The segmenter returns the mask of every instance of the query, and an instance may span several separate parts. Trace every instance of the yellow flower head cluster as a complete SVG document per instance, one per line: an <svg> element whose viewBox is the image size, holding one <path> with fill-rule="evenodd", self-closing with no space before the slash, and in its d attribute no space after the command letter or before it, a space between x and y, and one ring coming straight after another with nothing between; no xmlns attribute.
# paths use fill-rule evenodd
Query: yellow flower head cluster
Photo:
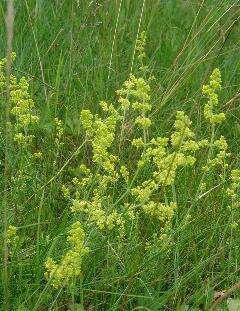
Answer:
<svg viewBox="0 0 240 311"><path fill-rule="evenodd" d="M143 182L131 190L131 192L142 206L144 212L151 216L156 218L167 225L171 220L174 214L176 207L176 203L165 204L152 199L159 193L160 188L172 185L175 180L178 168L185 166L192 166L196 160L194 153L199 150L199 149L208 145L208 141L204 140L196 141L194 132L190 128L192 123L187 115L185 115L183 111L177 111L176 118L174 125L174 131L171 136L171 139L164 137L160 137L151 140L147 149L142 152L141 157L138 163L139 168L149 165L155 164L155 170L153 171L152 178ZM142 143L138 138L133 141L134 146L138 147L142 145Z"/></svg>
<svg viewBox="0 0 240 311"><path fill-rule="evenodd" d="M228 162L227 164L226 159L231 155L229 154L231 153L227 152L228 146L227 142L224 136L221 136L220 138L214 141L212 145L213 151L216 151L216 153L214 156L214 157L207 159L206 165L205 165L202 167L203 171L207 172L215 168L216 167L221 167L225 170L228 166Z"/></svg>
<svg viewBox="0 0 240 311"><path fill-rule="evenodd" d="M176 116L176 120L174 126L175 130L171 136L171 145L174 149L172 153L168 147L169 139L165 137L163 138L152 139L150 143L152 145L144 151L140 160L138 164L140 167L146 164L151 162L152 159L155 166L156 164L157 169L154 173L154 177L157 183L167 186L172 184L174 181L177 169L181 166L185 166L189 165L192 166L195 162L195 157L191 154L204 145L202 141L196 142L194 138L194 134L190 128L191 122L187 116L182 111L178 111ZM136 145L136 141L134 141L134 145Z"/></svg>
<svg viewBox="0 0 240 311"><path fill-rule="evenodd" d="M231 171L231 177L230 175L231 182L230 186L227 190L227 193L228 195L231 199L234 207L240 207L240 202L238 199L238 193L240 186L240 169L235 169Z"/></svg>
<svg viewBox="0 0 240 311"><path fill-rule="evenodd" d="M135 119L135 124L142 128L148 128L151 124L151 120L145 115L151 111L152 106L150 102L150 88L149 84L146 80L142 78L138 78L134 75L130 75L129 79L123 83L123 88L117 91L117 95L119 96L118 101L122 110L126 112L127 110L131 109L138 115Z"/></svg>
<svg viewBox="0 0 240 311"><path fill-rule="evenodd" d="M1 93L6 91L6 81L7 79L5 74L6 70L7 59L5 58L1 59L0 60L0 89ZM13 61L14 61L16 57L16 53L13 52L11 55L12 62ZM11 76L10 79L12 78Z"/></svg>
<svg viewBox="0 0 240 311"><path fill-rule="evenodd" d="M63 123L59 118L55 118L54 117L53 124L55 128L55 142L58 146L62 145L62 142L61 142L63 134L64 134Z"/></svg>
<svg viewBox="0 0 240 311"><path fill-rule="evenodd" d="M15 243L18 238L17 232L17 228L14 226L10 225L8 228L7 233L7 241L8 245L11 245Z"/></svg>
<svg viewBox="0 0 240 311"><path fill-rule="evenodd" d="M144 204L143 209L145 212L147 214L158 219L159 219L160 222L166 224L170 223L174 215L175 210L177 207L176 203L165 204L161 203L157 203L153 201L147 202L149 203Z"/></svg>
<svg viewBox="0 0 240 311"><path fill-rule="evenodd" d="M129 172L126 166L124 165L120 167L120 172L125 181L128 182L129 180Z"/></svg>
<svg viewBox="0 0 240 311"><path fill-rule="evenodd" d="M117 157L110 154L109 149L114 141L115 135L115 129L118 115L112 104L108 106L105 102L101 102L102 109L109 114L105 119L101 119L98 115L93 116L89 110L83 110L81 113L81 119L82 123L87 135L88 139L90 139L92 143L93 153L93 162L99 165L107 171L112 173L114 170L115 164L117 160Z"/></svg>
<svg viewBox="0 0 240 311"><path fill-rule="evenodd" d="M208 101L204 108L204 115L207 121L208 120L211 124L215 124L220 123L225 119L225 114L223 113L214 114L214 107L218 107L218 96L216 92L216 91L221 89L221 74L220 70L218 68L214 69L210 77L210 82L208 85L204 85L202 89L203 94L207 96L208 97Z"/></svg>
<svg viewBox="0 0 240 311"><path fill-rule="evenodd" d="M197 151L199 148L198 144L193 139L195 135L193 131L190 128L190 127L192 123L187 115L185 115L183 111L177 111L176 118L176 120L174 124L175 131L174 132L171 136L171 140L172 146L176 149L186 151Z"/></svg>
<svg viewBox="0 0 240 311"><path fill-rule="evenodd" d="M48 258L45 263L45 267L47 271L45 273L46 278L50 280L51 284L56 288L67 285L75 278L81 275L82 258L89 250L84 244L85 235L84 231L81 226L80 222L77 221L73 224L68 236L68 240L71 244L72 248L66 253L58 264L51 258Z"/></svg>
<svg viewBox="0 0 240 311"><path fill-rule="evenodd" d="M240 201L239 197L240 181L240 169L235 169L231 171L230 179L231 181L230 185L226 192L229 197L231 201L231 204L228 206L231 212L231 223L230 225L231 229L235 229L239 227L239 222L240 224L239 217L239 213Z"/></svg>
<svg viewBox="0 0 240 311"><path fill-rule="evenodd" d="M96 116L92 116L89 111L85 110L83 111L81 116L84 127L91 140L93 148L93 161L98 165L95 173L93 166L92 171L84 165L81 165L77 171L81 174L81 178L74 178L72 181L76 191L75 193L75 197L72 201L71 211L75 213L80 213L87 216L89 226L90 225L95 225L101 232L110 231L117 228L122 236L124 229L124 219L120 213L109 207L113 204L108 201L111 199L110 190L115 183L122 177L127 183L129 178L129 173L126 167L122 165L119 169L115 164L117 158L111 154L109 150L115 137L114 135L115 123L117 120L115 110L108 111L106 104L101 103L104 111L111 114L103 120ZM66 197L66 189L63 189L65 197ZM89 193L89 197L84 198L88 192ZM116 120L112 122L112 115ZM101 135L101 131L105 133Z"/></svg>
<svg viewBox="0 0 240 311"><path fill-rule="evenodd" d="M90 222L96 225L100 231L110 231L116 228L119 230L120 235L122 235L124 231L124 227L125 221L121 214L116 211L117 210L113 210L107 213L106 209L103 204L104 196L100 197L98 191L96 191L93 196L92 200L76 200L78 199L73 200L73 204L71 208L72 212L79 213L83 213L87 215Z"/></svg>
<svg viewBox="0 0 240 311"><path fill-rule="evenodd" d="M138 60L141 62L142 66L139 69L143 71L147 69L147 66L143 66L143 61L146 56L145 48L146 44L146 33L144 30L143 33L142 31L137 39L136 44L136 51Z"/></svg>
<svg viewBox="0 0 240 311"><path fill-rule="evenodd" d="M34 136L29 133L30 126L38 123L39 119L33 112L35 106L34 102L31 98L28 90L30 85L25 77L23 77L18 80L14 75L10 75L10 96L11 108L10 112L14 119L13 125L14 135L14 141L21 145L27 144L31 143ZM0 60L0 88L3 92L4 88L6 91L6 78L4 73L6 64L6 59ZM14 60L16 55L13 52L12 59Z"/></svg>
<svg viewBox="0 0 240 311"><path fill-rule="evenodd" d="M78 170L80 176L73 178L74 198L71 197L69 188L62 188L64 196L70 199L72 212L80 215L86 222L86 226L92 226L101 231L101 235L116 231L120 237L127 235L127 229L131 221L131 227L139 225L138 219L143 215L151 219L155 219L162 237L167 234L167 230L171 225L177 205L175 198L169 198L168 188L173 186L180 168L193 166L196 161L196 152L203 148L209 148L213 146L218 152L215 157L208 157L207 167L214 167L218 164L223 164L227 155L227 143L223 137L216 140L212 139L210 144L207 139L197 140L195 136L190 118L182 111L177 111L173 131L170 137L160 137L149 139L147 130L151 124L149 113L152 108L150 95L151 91L148 79L131 74L117 93L117 100L120 108L118 112L113 105L105 102L99 102L104 116L93 114L88 110L81 110L81 121L86 134L86 140L92 144L92 164L90 168L82 164ZM120 143L116 134L126 121L141 129L143 133L143 137L132 139L132 145L137 149L135 163L126 163L126 158L121 158L121 152L118 158L112 151ZM221 86L220 72L216 69L211 76L209 85L204 87L204 94L208 95L209 101L205 108L204 114L211 124L219 123L222 116L213 114L213 107L217 105L218 101L216 92ZM145 57L145 34L142 34L136 43L136 50L139 55L138 59L142 64ZM49 265L54 265L51 260Z"/></svg>
<svg viewBox="0 0 240 311"><path fill-rule="evenodd" d="M138 69L140 70L142 76L140 77L136 76L136 74L130 74L129 78L123 83L123 87L116 91L118 97L118 101L120 108L124 113L123 120L129 119L131 124L135 124L137 128L141 129L143 133L144 143L145 145L147 138L147 131L151 124L151 120L148 115L152 108L150 101L150 87L149 83L152 78L145 78L148 67L144 64L144 60L146 56L145 50L146 38L146 33L142 32L139 36L136 42L136 49L137 59L139 63Z"/></svg>

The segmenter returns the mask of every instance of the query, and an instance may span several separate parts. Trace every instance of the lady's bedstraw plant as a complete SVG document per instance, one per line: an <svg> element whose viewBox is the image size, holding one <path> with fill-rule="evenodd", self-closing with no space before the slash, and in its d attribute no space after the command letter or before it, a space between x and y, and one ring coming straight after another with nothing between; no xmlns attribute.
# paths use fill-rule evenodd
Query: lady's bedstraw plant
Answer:
<svg viewBox="0 0 240 311"><path fill-rule="evenodd" d="M83 230L79 221L78 221L73 224L71 228L67 239L71 246L71 247L66 253L63 257L61 261L57 264L49 257L45 263L45 266L47 270L45 274L46 278L50 279L51 283L55 288L60 287L73 282L75 278L81 275L81 264L83 256L88 252L88 248L84 244L85 234Z"/></svg>
<svg viewBox="0 0 240 311"><path fill-rule="evenodd" d="M18 79L13 75L11 75L10 80L10 96L11 108L10 112L12 116L11 126L13 133L13 139L17 144L22 145L31 144L34 137L31 133L31 128L34 124L38 123L39 119L33 112L35 105L28 92L29 84L25 77ZM1 93L4 97L4 91L6 87L6 77L5 75L6 59L2 59L0 62L0 87ZM13 52L12 57L13 61L16 56Z"/></svg>
<svg viewBox="0 0 240 311"><path fill-rule="evenodd" d="M151 125L152 121L149 115L152 107L150 94L151 94L150 79L131 74L129 78L123 83L123 87L117 91L117 106L100 101L101 115L94 114L89 110L81 110L81 122L86 135L86 139L92 148L92 154L91 161L86 161L92 165L81 163L78 169L79 175L62 188L63 194L70 202L70 209L78 220L78 226L84 227L85 233L94 232L94 236L104 237L115 242L116 247L127 242L133 231L138 234L137 238L145 249L146 241L153 242L157 240L161 242L171 226L175 211L178 205L177 198L170 195L173 186L178 176L180 168L192 167L196 162L196 154L201 148L218 149L216 157L213 153L208 157L205 170L209 170L225 161L227 145L223 137L215 140L213 136L210 143L208 139L197 140L189 117L182 111L177 111L173 133L168 137L162 137L150 138L147 130ZM72 250L65 255L58 265L51 258L46 261L47 275L52 281L54 286L66 285L70 279L80 274L80 264L84 247L82 234L80 249L76 251ZM204 109L205 118L211 125L218 123L224 119L223 114L215 115L212 108L217 105L218 100L215 91L220 88L220 72L216 69L211 76L209 85L204 87L204 93L208 95L209 99ZM145 34L142 34L137 43L138 60L140 61L140 71L146 75L147 69L143 61L146 55L144 50L145 42ZM131 152L135 153L135 162L127 161L118 146L131 148ZM134 134L128 140L124 140L124 127L125 123L130 123ZM147 236L142 235L144 224L147 220Z"/></svg>
<svg viewBox="0 0 240 311"><path fill-rule="evenodd" d="M15 244L19 237L18 238L17 232L17 228L11 225L8 227L7 234L7 242L9 246L13 246Z"/></svg>
<svg viewBox="0 0 240 311"><path fill-rule="evenodd" d="M146 150L142 152L140 159L137 164L140 169L148 168L150 171L152 167L152 173L149 179L142 182L131 190L136 199L145 213L154 219L158 220L161 225L159 238L162 239L165 229L168 229L171 224L175 209L177 208L177 202L171 201L169 203L169 199L166 195L166 189L174 184L177 172L180 167L193 166L196 160L194 153L206 145L206 140L196 141L194 132L190 129L191 123L190 119L181 111L178 111L176 115L176 120L174 126L175 129L170 139L166 137L159 137L150 141ZM133 140L133 145L139 149L139 140Z"/></svg>
<svg viewBox="0 0 240 311"><path fill-rule="evenodd" d="M216 124L221 123L224 119L225 121L225 114L221 112L217 114L218 113L214 113L214 108L218 108L217 107L219 103L218 100L218 96L216 92L216 91L221 89L221 75L220 71L218 68L214 69L210 77L210 82L208 85L204 85L202 90L204 94L208 97L208 101L204 108L204 115L206 119L207 120L208 120L210 124Z"/></svg>
<svg viewBox="0 0 240 311"><path fill-rule="evenodd" d="M123 134L124 125L129 123L136 126L142 130L144 143L147 143L148 129L151 124L151 119L146 115L151 111L152 107L150 100L150 82L154 77L145 78L148 68L144 63L146 56L145 49L146 39L146 35L144 31L137 40L136 49L137 55L137 59L140 65L139 70L142 76L143 77L138 77L131 73L129 79L125 81L121 89L116 91L118 98L118 102L123 115L122 118L122 122L120 140L120 147Z"/></svg>
<svg viewBox="0 0 240 311"><path fill-rule="evenodd" d="M38 116L34 113L35 105L29 93L29 83L25 77L18 78L12 74L10 77L10 124L12 144L14 149L14 166L12 170L12 187L13 191L11 196L14 202L12 202L13 206L21 206L21 200L24 196L22 194L28 191L32 174L36 166L36 162L42 155L40 151L36 149L34 141L35 136L34 133L36 129L36 125L39 121ZM6 59L2 59L0 62L0 92L1 100L5 100L6 78L5 73ZM17 208L15 208L15 215L18 214ZM15 55L13 52L12 58L14 61Z"/></svg>
<svg viewBox="0 0 240 311"><path fill-rule="evenodd" d="M203 171L208 172L213 169L217 166L221 166L224 170L229 166L226 162L226 158L230 155L227 151L228 146L225 138L222 135L220 138L215 140L215 126L221 123L226 118L223 112L218 113L214 113L214 108L217 109L219 104L217 90L221 90L221 74L219 69L214 69L210 77L210 81L208 85L204 85L202 89L203 94L208 97L208 101L204 108L204 115L206 120L210 123L211 127L211 138L209 144L209 155L207 159L206 165L203 166Z"/></svg>
<svg viewBox="0 0 240 311"><path fill-rule="evenodd" d="M230 180L231 182L229 187L227 190L227 195L228 195L231 202L231 203L229 206L229 207L231 214L231 228L235 229L239 224L239 214L238 210L240 206L239 190L240 188L240 169L235 169L231 171Z"/></svg>

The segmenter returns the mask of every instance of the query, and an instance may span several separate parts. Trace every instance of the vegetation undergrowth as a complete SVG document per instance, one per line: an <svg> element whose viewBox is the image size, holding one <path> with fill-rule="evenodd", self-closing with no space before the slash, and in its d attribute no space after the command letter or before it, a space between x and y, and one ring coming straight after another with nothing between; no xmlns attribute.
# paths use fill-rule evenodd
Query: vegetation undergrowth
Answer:
<svg viewBox="0 0 240 311"><path fill-rule="evenodd" d="M10 310L211 310L217 292L230 287L239 282L239 206L240 170L238 160L238 151L234 149L225 124L232 123L226 110L222 97L227 81L221 70L211 65L211 72L201 84L201 105L196 113L194 104L185 106L175 105L168 119L168 109L164 105L176 87L184 91L184 85L178 84L182 77L178 72L189 67L182 62L169 78L169 86L157 76L151 66L153 60L147 55L147 45L152 38L138 26L130 72L123 83L116 82L117 88L112 96L102 85L98 105L83 105L78 109L60 108L61 113L56 113L58 103L65 100L59 92L65 56L60 55L57 67L53 94L49 97L45 88L47 84L42 76L46 104L44 110L32 94L29 79L13 71L8 82L6 74L7 58L0 61L0 101L2 106L9 100L9 180L7 234L3 235L7 249L7 278L3 279L0 293L2 301L8 299L3 293L8 292ZM2 133L1 144L1 159L3 159L6 138ZM36 20L42 5L37 0L35 8ZM11 53L12 61L17 63L18 53ZM31 19L29 12L31 5L26 1L26 14ZM1 122L1 132L6 121L3 116ZM4 187L5 176L3 171L1 186ZM180 50L176 62L184 51ZM6 91L9 86L9 99ZM69 95L75 90L71 87Z"/></svg>

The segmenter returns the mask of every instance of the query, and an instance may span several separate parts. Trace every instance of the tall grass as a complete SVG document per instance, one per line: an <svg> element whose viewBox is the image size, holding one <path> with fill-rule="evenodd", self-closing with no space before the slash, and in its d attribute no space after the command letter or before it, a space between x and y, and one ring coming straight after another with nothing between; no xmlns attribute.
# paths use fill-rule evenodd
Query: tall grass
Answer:
<svg viewBox="0 0 240 311"><path fill-rule="evenodd" d="M15 16L13 38L11 1L1 2L0 7L0 55L7 58L6 87L0 96L0 102L4 109L1 118L1 170L3 253L1 264L2 280L0 294L3 310L185 310L211 310L216 293L233 287L232 297L238 296L239 268L239 209L228 207L237 205L237 197L229 197L227 190L234 182L230 173L239 167L239 57L239 18L240 9L238 1L153 1L149 0L89 1L55 1L25 0L14 2ZM179 167L173 183L158 190L152 200L160 199L163 204L177 203L177 207L166 226L142 211L143 204L133 197L132 188L151 178L155 167L152 159L141 172L136 164L151 138L172 136L177 110L183 111L192 121L191 127L197 141L208 137L211 147L195 154L196 165L189 167ZM89 213L71 213L72 199L90 201L98 190L103 176L112 174L103 173L102 163L94 161L94 134L85 125L81 112L88 110L104 124L108 116L99 105L102 100L112 104L121 117L117 122L115 139L106 156L114 154L120 158L115 170L123 178L117 182L112 180L106 191L106 213L115 210L121 214L124 202L134 205L134 213L141 215L131 221L125 219L126 231L120 235L113 230L101 229L93 222ZM121 89L131 73L142 78L150 85L152 111L141 116L151 118L152 124L145 132L134 125L136 110L126 111L122 115L116 91ZM30 124L22 133L27 137L34 135L32 142L20 146L14 137L20 121L11 112L13 104L10 99L10 74L19 78L26 76L29 82L29 95L35 102L30 115L40 118L36 124ZM217 110L225 113L226 120L216 125L213 132L203 114L207 99L202 93L202 86L209 83L209 77L216 66L220 69L222 76L222 89L219 93L219 106ZM50 256L58 266L69 251L74 251L80 246L79 271L68 280L62 278L62 286L53 286L56 274L46 275L45 263ZM225 136L228 146L226 161L229 166L216 167L213 171L205 173L201 170L207 160L216 158L217 152L212 146L221 136ZM145 71L140 71L137 45L142 31L146 31L145 62L149 68ZM85 232L84 244L76 246L74 239L78 231L77 241L82 241L81 229L75 232L71 226L78 221ZM142 152L131 147L131 140L144 136L145 145ZM86 186L78 185L83 175L81 163L90 169L84 178L89 178ZM129 170L129 181L124 181L123 165ZM99 135L107 138L112 129ZM17 55L12 67L12 50ZM221 309L228 309L224 298ZM238 188L233 190L238 197ZM170 160L169 172L173 168Z"/></svg>
<svg viewBox="0 0 240 311"><path fill-rule="evenodd" d="M4 121L5 129L4 135L5 139L5 143L4 172L4 184L3 207L3 272L2 274L4 294L4 303L3 308L7 310L9 307L9 300L10 292L9 288L8 265L8 251L7 238L9 211L10 207L9 200L9 195L10 177L11 172L9 162L9 158L11 139L11 129L9 126L9 122L10 118L9 114L10 108L10 80L12 61L11 55L12 53L13 27L14 14L13 7L13 1L9 1L7 8L6 24L7 34L7 51L6 74L6 96Z"/></svg>

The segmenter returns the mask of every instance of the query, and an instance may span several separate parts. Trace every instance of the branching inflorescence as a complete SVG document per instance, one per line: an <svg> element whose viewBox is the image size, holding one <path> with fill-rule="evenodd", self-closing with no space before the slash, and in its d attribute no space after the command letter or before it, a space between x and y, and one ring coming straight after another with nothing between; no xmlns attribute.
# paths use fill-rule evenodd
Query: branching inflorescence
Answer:
<svg viewBox="0 0 240 311"><path fill-rule="evenodd" d="M47 275L55 287L65 285L80 274L82 257L87 252L84 243L83 226L86 233L92 228L102 236L116 237L120 243L128 238L129 227L139 233L139 219L147 217L149 226L154 223L152 230L148 230L148 241L157 236L160 241L172 224L173 217L178 206L177 198L169 194L178 176L180 169L194 166L197 160L196 154L204 148L207 153L206 162L203 168L204 172L203 179L214 167L219 166L225 169L227 165L226 160L228 156L226 139L222 136L217 139L213 130L209 138L197 139L189 117L182 111L177 111L173 131L170 137L150 137L149 129L153 121L150 116L152 107L151 98L151 78L146 78L148 69L144 62L146 57L145 50L146 37L144 32L138 39L136 49L140 66L138 71L142 76L132 74L123 84L122 88L116 92L117 96L117 105L100 102L102 115L94 114L89 110L81 110L81 121L85 134L87 143L91 145L92 151L92 165L81 163L78 170L80 176L76 177L67 185L62 188L64 196L70 201L70 207L72 212L78 220L74 225L81 233L79 239L80 247L73 243L71 248L57 264L50 258L46 261ZM208 101L204 108L204 115L207 122L212 126L221 123L225 118L224 113L214 114L213 110L218 106L217 90L221 89L221 77L219 69L215 69L211 75L209 85L203 86L203 94L207 95ZM135 162L125 160L120 151L125 147L130 148L131 152L135 152ZM133 131L128 140L124 140L124 125L129 123ZM67 240L73 240L73 228ZM230 194L235 190L229 189Z"/></svg>

